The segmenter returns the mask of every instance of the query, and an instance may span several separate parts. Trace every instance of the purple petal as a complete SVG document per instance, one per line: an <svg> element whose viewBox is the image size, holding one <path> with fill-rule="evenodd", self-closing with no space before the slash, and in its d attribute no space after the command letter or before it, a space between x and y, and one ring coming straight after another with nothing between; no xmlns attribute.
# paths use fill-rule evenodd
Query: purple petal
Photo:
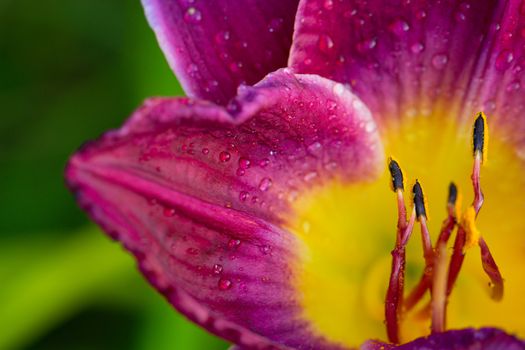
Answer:
<svg viewBox="0 0 525 350"><path fill-rule="evenodd" d="M252 84L257 82L269 73L286 65L291 42L293 26L298 0L268 0L264 1L244 0L220 0L196 2L184 0L143 0L143 5L150 24L154 30L171 67L189 96L200 98L223 104L235 95L237 86L241 83Z"/></svg>
<svg viewBox="0 0 525 350"><path fill-rule="evenodd" d="M295 347L306 341L316 348L340 348L312 334L308 322L302 318L297 292L291 284L295 271L298 243L294 236L279 225L293 215L290 205L303 190L337 177L343 181L357 181L375 176L383 164L382 148L369 112L359 100L333 82L314 76L295 76L284 70L270 75L255 87L241 89L239 96L228 109L205 102L183 99L156 99L148 101L120 130L108 133L97 141L87 145L72 158L66 172L66 177L79 202L99 224L137 257L142 271L150 281L180 312L212 332L242 346L259 349L279 345Z"/></svg>
<svg viewBox="0 0 525 350"><path fill-rule="evenodd" d="M473 329L453 330L442 333L433 334L427 337L417 339L409 343L395 347L380 342L370 341L361 346L361 350L381 350L385 349L408 350L422 350L426 349L431 350L521 350L525 349L525 342L500 330L492 328L483 328L481 329Z"/></svg>
<svg viewBox="0 0 525 350"><path fill-rule="evenodd" d="M406 116L427 115L438 110L441 103L443 112L454 118L460 115L469 118L481 108L491 114L497 107L503 114L508 112L517 117L523 113L523 69L525 65L525 34L524 30L525 8L522 1L472 1L468 2L447 0L387 1L376 0L366 1L341 1L303 0L299 7L290 62L291 67L298 73L315 73L346 84L367 104L375 116L392 120ZM461 112L468 95L471 101L480 95L482 99L469 104L470 108Z"/></svg>

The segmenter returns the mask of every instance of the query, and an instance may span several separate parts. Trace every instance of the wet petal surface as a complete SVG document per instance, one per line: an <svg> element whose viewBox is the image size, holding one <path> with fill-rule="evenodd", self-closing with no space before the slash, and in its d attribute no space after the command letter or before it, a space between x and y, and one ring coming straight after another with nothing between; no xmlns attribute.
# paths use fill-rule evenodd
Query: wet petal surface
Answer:
<svg viewBox="0 0 525 350"><path fill-rule="evenodd" d="M205 102L183 99L154 99L149 101L119 130L108 133L93 143L88 144L71 159L66 176L80 203L99 224L137 257L142 271L176 308L198 324L235 343L255 348L270 348L283 345L300 348L305 341L311 347L339 348L311 330L311 326L301 313L301 296L292 284L297 268L297 257L303 244L281 224L294 216L292 205L306 188L314 188L334 178L346 184L375 177L382 164L382 149L369 112L358 99L334 83L315 76L295 76L284 70L271 75L253 88L243 88L228 109Z"/></svg>
<svg viewBox="0 0 525 350"><path fill-rule="evenodd" d="M243 82L249 84L256 83L267 74L286 65L290 46L293 26L298 0L274 0L259 2L251 0L229 1L225 0L196 2L183 0L143 0L146 15L171 66L188 95L224 104L235 95L237 86Z"/></svg>

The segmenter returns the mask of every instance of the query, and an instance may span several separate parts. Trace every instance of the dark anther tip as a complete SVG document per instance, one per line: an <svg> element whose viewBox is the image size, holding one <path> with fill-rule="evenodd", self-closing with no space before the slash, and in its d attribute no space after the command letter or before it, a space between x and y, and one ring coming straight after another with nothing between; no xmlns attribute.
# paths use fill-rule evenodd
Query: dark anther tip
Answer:
<svg viewBox="0 0 525 350"><path fill-rule="evenodd" d="M414 186L413 187L413 199L416 211L416 214L418 218L423 217L427 218L426 217L426 210L424 200L423 192L420 184L419 183L417 179L416 182Z"/></svg>
<svg viewBox="0 0 525 350"><path fill-rule="evenodd" d="M449 186L448 201L449 204L454 205L456 204L458 192L457 191L457 186L454 184L456 183L451 182Z"/></svg>
<svg viewBox="0 0 525 350"><path fill-rule="evenodd" d="M404 188L403 179L403 175L400 167L396 160L390 159L389 162L389 170L391 175L392 181L392 187L394 192L400 189L403 190Z"/></svg>
<svg viewBox="0 0 525 350"><path fill-rule="evenodd" d="M474 124L473 137L473 150L474 154L478 151L482 153L483 151L484 146L485 128L485 122L483 117L481 113L480 113L476 119Z"/></svg>

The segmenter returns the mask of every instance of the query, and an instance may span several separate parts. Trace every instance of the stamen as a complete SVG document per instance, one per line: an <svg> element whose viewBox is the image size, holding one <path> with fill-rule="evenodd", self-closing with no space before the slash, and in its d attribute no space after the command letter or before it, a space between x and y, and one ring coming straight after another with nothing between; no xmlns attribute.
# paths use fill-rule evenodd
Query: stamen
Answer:
<svg viewBox="0 0 525 350"><path fill-rule="evenodd" d="M448 217L443 222L439 237L434 250L438 251L440 245L442 244L446 246L453 230L455 228L457 221L457 208L456 210L458 195L457 187L452 181L449 186L449 191L447 205ZM433 284L429 274L423 273L418 284L414 287L405 301L404 306L406 311L411 310L421 299L429 287Z"/></svg>
<svg viewBox="0 0 525 350"><path fill-rule="evenodd" d="M425 271L431 272L433 262L434 254L427 224L426 225L427 217L426 210L423 192L420 184L417 179L413 189L413 198L414 204L416 211L417 218L420 223L420 226L422 237L423 250L426 264Z"/></svg>
<svg viewBox="0 0 525 350"><path fill-rule="evenodd" d="M480 234L475 225L475 220L482 206L484 200L484 196L481 189L480 178L481 165L486 161L488 137L488 130L485 115L480 112L474 123L473 138L474 163L471 177L474 193L474 199L471 207L467 211L464 218L460 224L454 245L454 250L449 267L449 273L447 289L447 296L449 296L452 290L464 260L465 252L465 248L477 243L480 247L482 264L484 270L490 279L492 288L491 297L497 301L502 299L504 289L502 276L496 263L490 252L488 246Z"/></svg>
<svg viewBox="0 0 525 350"><path fill-rule="evenodd" d="M393 343L400 343L399 332L399 326L402 314L406 258L405 248L412 231L416 218L416 209L413 208L410 219L407 224L406 217L406 209L403 194L404 185L403 182L403 175L399 164L394 160L390 158L388 166L392 179L392 189L397 195L398 219L395 249L392 252L392 264L390 278L385 303L385 319L389 341Z"/></svg>
<svg viewBox="0 0 525 350"><path fill-rule="evenodd" d="M447 268L446 243L440 241L437 246L432 287L432 297L431 301L432 311L432 320L431 327L432 333L441 332L445 331L446 325L446 310L447 298L446 294L447 284Z"/></svg>

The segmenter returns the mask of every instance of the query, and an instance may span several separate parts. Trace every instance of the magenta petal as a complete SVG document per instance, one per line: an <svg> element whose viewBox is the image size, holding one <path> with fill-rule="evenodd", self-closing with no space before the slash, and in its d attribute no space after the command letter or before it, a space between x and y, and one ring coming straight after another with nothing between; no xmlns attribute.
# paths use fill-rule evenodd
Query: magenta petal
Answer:
<svg viewBox="0 0 525 350"><path fill-rule="evenodd" d="M361 350L381 350L385 349L406 350L420 350L424 349L439 350L521 350L525 349L525 342L500 330L492 328L484 328L480 329L473 329L453 330L442 333L433 334L427 337L417 339L409 343L395 347L379 342L369 341L362 346Z"/></svg>
<svg viewBox="0 0 525 350"><path fill-rule="evenodd" d="M270 75L255 87L244 87L228 109L205 102L183 99L154 99L149 101L119 130L111 132L84 147L71 159L66 172L68 183L92 218L136 256L143 272L154 286L182 313L208 330L237 344L255 349L272 348L276 345L296 347L306 341L316 348L332 348L319 337L311 334L308 323L303 319L295 290L292 285L298 243L293 235L279 226L292 214L290 203L299 197L302 190L335 178L345 181L356 181L375 176L383 164L381 144L370 114L359 100L333 82L314 76L295 76L284 70Z"/></svg>
<svg viewBox="0 0 525 350"><path fill-rule="evenodd" d="M525 33L523 29L525 10L522 1L484 1L420 0L412 1L398 0L342 1L302 0L299 7L290 62L290 66L298 73L314 73L347 84L367 104L377 118L388 118L394 120L405 115L429 115L439 102L446 104L445 111L456 118L469 92L476 95L480 89L484 91L483 109L492 114L491 106L502 104L517 117L516 111L523 111L523 78ZM467 118L471 118L473 111L464 111Z"/></svg>
<svg viewBox="0 0 525 350"><path fill-rule="evenodd" d="M143 5L148 19L168 60L170 65L189 96L224 104L235 95L237 86L241 83L252 84L257 82L269 73L286 65L291 42L293 26L298 0L267 0L263 1L245 0L219 0L194 2L185 0L143 0Z"/></svg>

